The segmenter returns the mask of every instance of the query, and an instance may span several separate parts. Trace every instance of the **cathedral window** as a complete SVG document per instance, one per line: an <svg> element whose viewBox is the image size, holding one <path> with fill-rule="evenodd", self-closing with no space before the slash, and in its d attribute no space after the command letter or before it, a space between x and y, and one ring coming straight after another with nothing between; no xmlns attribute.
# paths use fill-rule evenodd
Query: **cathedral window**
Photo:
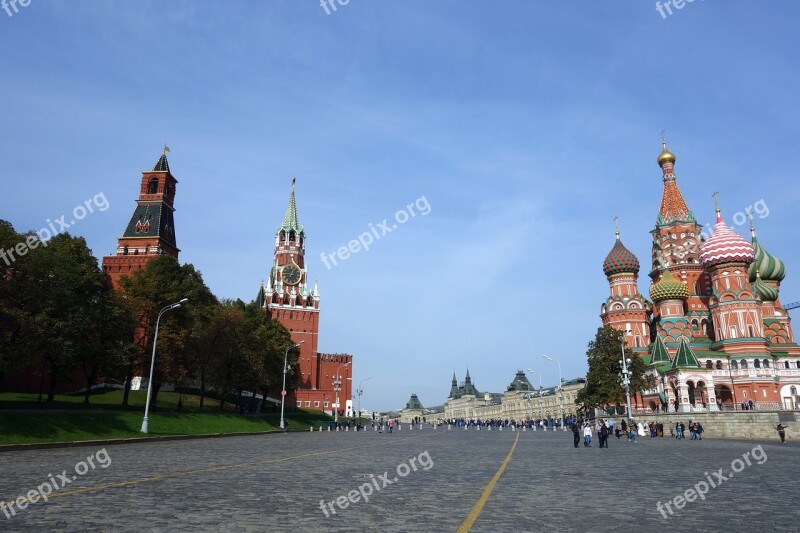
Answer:
<svg viewBox="0 0 800 533"><path fill-rule="evenodd" d="M742 360L740 364L741 365L741 369L746 369L748 368L748 364L747 360Z"/></svg>
<svg viewBox="0 0 800 533"><path fill-rule="evenodd" d="M730 367L733 369L738 369L738 364L736 360L732 360L731 362L730 360Z"/></svg>
<svg viewBox="0 0 800 533"><path fill-rule="evenodd" d="M800 361L797 361L796 364L796 366L799 370L800 368Z"/></svg>
<svg viewBox="0 0 800 533"><path fill-rule="evenodd" d="M756 359L755 359L753 363L754 368L759 368L761 367L761 363L760 360Z"/></svg>
<svg viewBox="0 0 800 533"><path fill-rule="evenodd" d="M749 335L750 337L754 337L754 331L752 326L749 326Z"/></svg>
<svg viewBox="0 0 800 533"><path fill-rule="evenodd" d="M152 178L148 183L148 185L147 194L157 194L158 188L158 178Z"/></svg>
<svg viewBox="0 0 800 533"><path fill-rule="evenodd" d="M706 363L706 369L712 369L712 362L711 360L707 360Z"/></svg>
<svg viewBox="0 0 800 533"><path fill-rule="evenodd" d="M785 369L789 369L790 367L790 365L788 361L784 361L784 367Z"/></svg>
<svg viewBox="0 0 800 533"><path fill-rule="evenodd" d="M296 235L294 231L290 231L289 236L289 241L291 242L295 242L296 240Z"/></svg>
<svg viewBox="0 0 800 533"><path fill-rule="evenodd" d="M722 362L721 360L717 360L716 363L716 369L722 369Z"/></svg>
<svg viewBox="0 0 800 533"><path fill-rule="evenodd" d="M769 361L768 359L764 359L763 362L763 367L765 368L769 368L770 366Z"/></svg>

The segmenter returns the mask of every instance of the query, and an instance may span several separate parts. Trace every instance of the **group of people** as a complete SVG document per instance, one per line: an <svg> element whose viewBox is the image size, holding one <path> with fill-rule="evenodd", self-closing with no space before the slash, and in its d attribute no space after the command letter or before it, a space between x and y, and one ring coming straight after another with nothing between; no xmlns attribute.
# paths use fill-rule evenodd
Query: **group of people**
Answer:
<svg viewBox="0 0 800 533"><path fill-rule="evenodd" d="M663 437L664 427L663 423L652 421L646 425L641 422L631 421L630 426L624 418L617 424L612 420L599 419L593 424L587 421L582 424L576 422L572 424L574 447L578 448L582 437L584 447L591 447L592 439L596 430L599 442L599 448L608 448L608 437L613 434L619 439L625 435L630 443L637 443L637 436L645 437L648 431L651 439ZM701 423L690 420L688 426L692 440L702 440L704 429ZM671 436L680 440L684 439L687 426L682 422L677 422L674 431L670 429Z"/></svg>

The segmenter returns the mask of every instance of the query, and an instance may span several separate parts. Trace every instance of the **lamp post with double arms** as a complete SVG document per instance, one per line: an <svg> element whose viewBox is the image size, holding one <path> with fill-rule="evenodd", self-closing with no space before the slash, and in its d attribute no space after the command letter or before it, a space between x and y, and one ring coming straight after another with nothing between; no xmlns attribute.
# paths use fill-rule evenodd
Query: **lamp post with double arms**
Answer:
<svg viewBox="0 0 800 533"><path fill-rule="evenodd" d="M564 422L564 406L563 385L563 381L560 364L560 359L556 357L555 360L557 362L559 373L559 384L560 402L561 424L563 431L567 431L566 425ZM555 359L552 357L547 355L543 355L542 357L552 362Z"/></svg>
<svg viewBox="0 0 800 533"><path fill-rule="evenodd" d="M287 393L286 388L286 379L288 368L288 352L293 348L300 346L304 341L299 342L291 345L285 350L285 354L283 372L283 382L281 394L281 412L280 427L285 433L287 430L284 417L284 410L285 398Z"/></svg>
<svg viewBox="0 0 800 533"><path fill-rule="evenodd" d="M630 423L632 417L631 411L630 390L630 372L627 366L631 363L631 359L625 357L625 336L631 333L630 329L623 331L621 343L621 352L622 356L620 362L622 369L620 376L622 385L625 389L626 395L627 418Z"/></svg>
<svg viewBox="0 0 800 533"><path fill-rule="evenodd" d="M542 390L542 378L541 373L538 373L539 377L539 389L538 393L539 415L540 422L543 418L543 413ZM532 374L537 372L534 369L528 368L527 371Z"/></svg>
<svg viewBox="0 0 800 533"><path fill-rule="evenodd" d="M336 400L334 415L334 424L338 423L339 401L339 392L342 388L342 384L340 371L342 367L349 366L350 362L338 365L336 375L333 383L336 394Z"/></svg>
<svg viewBox="0 0 800 533"><path fill-rule="evenodd" d="M141 433L148 433L149 425L149 408L151 399L154 370L154 365L156 354L157 339L161 316L165 313L179 307L184 303L188 302L189 298L183 298L178 302L168 305L161 309L157 317L151 360L150 374L148 384L145 412L141 428Z"/></svg>
<svg viewBox="0 0 800 533"><path fill-rule="evenodd" d="M362 386L363 382L367 381L372 378L370 377L372 376L365 378L360 381L359 384L357 391L356 391L358 395L358 418L362 417L361 416L361 397L363 393L363 390Z"/></svg>

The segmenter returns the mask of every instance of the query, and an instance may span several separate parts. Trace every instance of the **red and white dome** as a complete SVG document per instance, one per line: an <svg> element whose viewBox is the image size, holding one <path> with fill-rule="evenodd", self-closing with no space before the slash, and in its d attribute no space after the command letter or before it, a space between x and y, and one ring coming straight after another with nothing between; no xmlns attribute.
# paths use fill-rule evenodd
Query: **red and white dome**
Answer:
<svg viewBox="0 0 800 533"><path fill-rule="evenodd" d="M755 253L751 244L744 238L729 228L724 222L718 211L716 227L710 237L701 247L700 256L700 261L705 268L727 262L743 262L749 264L753 262L755 258Z"/></svg>

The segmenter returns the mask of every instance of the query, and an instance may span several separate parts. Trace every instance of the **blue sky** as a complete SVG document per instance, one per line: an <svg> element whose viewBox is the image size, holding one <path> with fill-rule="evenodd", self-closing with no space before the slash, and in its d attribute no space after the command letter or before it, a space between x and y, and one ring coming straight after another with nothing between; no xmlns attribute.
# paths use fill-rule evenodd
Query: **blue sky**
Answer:
<svg viewBox="0 0 800 533"><path fill-rule="evenodd" d="M560 356L565 379L586 373L585 349L599 325L598 311L609 290L601 266L613 243L613 216L620 215L623 242L646 264L662 189L661 173L656 164L662 128L675 155L678 183L700 223L713 223L712 191L718 191L726 220L762 199L770 214L756 221L762 245L789 265L781 292L784 303L800 300L796 153L800 138L799 6L793 1L695 1L663 19L651 1L581 2L351 1L328 16L316 1L149 2L33 0L10 17L0 11L3 217L19 230L38 229L102 191L111 207L81 220L69 230L86 238L97 257L111 253L134 208L141 171L153 166L165 142L178 184L175 221L182 261L194 263L217 296L252 300L270 267L275 229L282 220L293 175L297 177L298 214L306 229L309 275L319 280L322 303L320 350L355 354L355 381L369 377L362 400L366 409L401 408L415 391L426 406L444 403L454 369L461 380L467 366L479 390L503 391L518 369L533 367L553 386L558 370L540 355ZM431 208L330 270L319 259L423 196ZM643 271L639 289L646 294L650 285Z"/></svg>

